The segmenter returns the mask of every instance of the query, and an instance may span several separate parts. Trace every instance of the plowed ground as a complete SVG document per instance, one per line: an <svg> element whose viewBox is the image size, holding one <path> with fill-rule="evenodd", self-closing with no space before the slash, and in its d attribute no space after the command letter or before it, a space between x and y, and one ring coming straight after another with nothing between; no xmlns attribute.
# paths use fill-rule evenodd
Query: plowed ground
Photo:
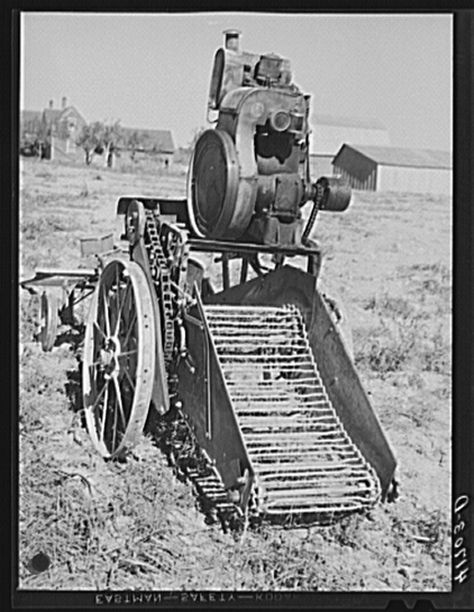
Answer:
<svg viewBox="0 0 474 612"><path fill-rule="evenodd" d="M44 354L33 340L38 300L20 290L20 382L18 408L19 442L19 586L23 589L111 589L184 590L199 589L346 591L433 591L450 589L451 367L451 200L441 197L355 192L349 210L341 214L321 213L314 232L327 253L321 279L343 299L353 327L356 366L399 462L400 500L376 507L368 516L353 516L327 528L314 526L289 530L264 525L236 541L217 524L207 525L189 484L178 480L148 433L125 463L104 462L94 450L81 419L78 368L81 337L63 332L52 352ZM36 266L87 267L91 262L79 259L79 238L103 235L115 231L115 203L118 195L185 195L183 172L126 172L26 160L21 165L20 223L21 249L20 279L31 275ZM52 560L48 569L40 573L30 572L29 561L40 551Z"/></svg>

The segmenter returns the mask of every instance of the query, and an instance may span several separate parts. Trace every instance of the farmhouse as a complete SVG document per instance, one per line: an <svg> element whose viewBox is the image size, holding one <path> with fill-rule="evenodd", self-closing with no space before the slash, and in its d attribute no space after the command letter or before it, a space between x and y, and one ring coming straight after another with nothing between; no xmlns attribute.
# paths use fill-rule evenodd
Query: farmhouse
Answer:
<svg viewBox="0 0 474 612"><path fill-rule="evenodd" d="M44 148L44 156L52 160L56 155L74 153L76 148L75 141L86 121L80 112L73 106L67 104L67 97L62 97L61 108L55 108L53 100L49 100L49 107L41 111L35 111L23 110L20 115L20 136L22 142L35 140L42 141Z"/></svg>
<svg viewBox="0 0 474 612"><path fill-rule="evenodd" d="M86 124L86 120L74 106L67 104L67 98L63 96L60 110L54 108L52 99L49 103L49 107L43 111L42 121L48 132L52 136L61 141L69 141L71 146L74 142L82 128Z"/></svg>
<svg viewBox="0 0 474 612"><path fill-rule="evenodd" d="M134 158L138 152L139 155L151 155L155 156L166 165L171 164L175 149L171 131L167 130L149 129L126 127L121 127L121 143L119 148L123 150L130 150Z"/></svg>
<svg viewBox="0 0 474 612"><path fill-rule="evenodd" d="M334 174L339 174L346 178L354 189L381 191L393 191L415 193L451 194L452 176L452 158L449 152L441 151L362 145L354 145L345 143L340 149L333 160Z"/></svg>
<svg viewBox="0 0 474 612"><path fill-rule="evenodd" d="M312 137L312 146L310 156L310 164L311 176L315 179L323 175L332 174L332 161L334 157L344 143L359 143L369 145L385 146L390 144L389 134L385 126L375 119L365 119L350 117L344 117L320 114L316 114L311 117Z"/></svg>

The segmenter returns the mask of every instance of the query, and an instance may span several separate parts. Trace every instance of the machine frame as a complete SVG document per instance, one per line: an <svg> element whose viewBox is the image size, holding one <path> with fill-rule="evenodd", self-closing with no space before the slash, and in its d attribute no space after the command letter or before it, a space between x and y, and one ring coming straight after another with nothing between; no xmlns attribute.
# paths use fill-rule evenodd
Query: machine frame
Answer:
<svg viewBox="0 0 474 612"><path fill-rule="evenodd" d="M368 508L380 500L396 497L395 458L354 366L339 307L318 288L322 257L320 246L310 238L319 210L342 212L350 205L351 188L341 176L323 177L312 183L309 166L309 97L293 82L289 61L276 55L240 52L238 31L225 32L225 46L215 53L207 111L217 112L214 129L204 130L196 140L187 177L187 196L183 199L136 196L122 196L117 203L117 215L123 218L123 232L115 244L110 236L82 242L82 255L96 255L97 267L84 270L43 270L20 285L41 297L39 338L45 351L53 348L59 324L82 325L73 312L78 303L92 296L85 328L82 373L82 393L85 421L94 445L103 458L123 457L140 438L151 406L159 418L169 419L171 430L169 454L222 517L271 516L318 516L320 520ZM221 264L219 290L198 258L204 254ZM305 223L300 209L311 201L312 209ZM305 270L287 263L296 259L303 260ZM232 273L231 262L241 263L236 275Z"/></svg>
<svg viewBox="0 0 474 612"><path fill-rule="evenodd" d="M42 339L43 350L51 350L58 321L74 324L74 305L92 294L92 303L86 329L83 363L83 392L86 421L93 444L105 458L122 457L139 440L151 405L160 415L179 413L205 462L204 492L225 516L235 513L242 517L257 505L254 498L255 474L232 405L203 309L203 300L212 304L222 293L230 303L269 303L295 281L296 285L305 286L302 297L293 299L304 314L314 353L327 384L328 393L349 434L355 439L379 474L382 498L391 499L396 489L394 480L395 460L346 349L335 312L316 289L321 263L321 251L317 244L280 246L223 241L192 237L186 229L186 200L129 196L118 199L117 212L124 219L124 231L114 248L98 256L98 268L91 270L42 270L21 285L32 293L41 292L49 313L57 306L56 323L52 314L43 323L40 338L48 337L47 345ZM168 289L172 294L172 311L163 310L160 282L150 265L150 251L145 238L146 214L154 216L159 228L157 239L170 270ZM118 348L117 334L110 326L118 328L121 308L120 288L124 282L134 286L133 309L138 315L138 326L131 335L137 338L136 345ZM217 256L221 267L221 288L211 287L193 253ZM165 355L165 319L172 313L173 333L171 354ZM239 281L232 282L229 264L234 261L240 262ZM285 259L304 258L306 271L285 264ZM258 259L260 255L271 256L274 270L264 269ZM103 398L113 395L114 408L97 410ZM132 348L138 354L134 364L125 354ZM101 299L105 316L98 314ZM58 286L62 293L62 302L57 300ZM124 361L129 374L123 375ZM255 277L248 279L252 269ZM355 404L357 417L352 411Z"/></svg>

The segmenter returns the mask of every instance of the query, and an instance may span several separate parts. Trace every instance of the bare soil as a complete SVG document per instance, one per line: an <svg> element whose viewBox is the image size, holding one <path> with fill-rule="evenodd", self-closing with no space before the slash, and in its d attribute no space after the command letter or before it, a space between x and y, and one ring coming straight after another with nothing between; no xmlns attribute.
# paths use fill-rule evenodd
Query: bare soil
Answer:
<svg viewBox="0 0 474 612"><path fill-rule="evenodd" d="M354 591L450 591L451 389L451 200L445 197L356 192L346 213L320 213L313 233L326 252L321 281L342 298L353 327L356 366L398 460L399 500L378 506L366 516L354 515L332 526L285 529L264 525L236 540L217 525L206 524L190 485L177 479L150 435L146 435L125 463L106 462L95 452L81 419L79 375L80 335L62 334L52 352L44 354L33 340L39 299L20 289L19 488L19 584L22 589L74 590L89 589L172 589ZM22 159L20 207L20 278L31 277L36 267L90 267L92 261L79 259L79 239L118 231L114 208L119 195L185 196L184 169L123 171ZM30 560L40 552L52 561L47 571L35 572Z"/></svg>

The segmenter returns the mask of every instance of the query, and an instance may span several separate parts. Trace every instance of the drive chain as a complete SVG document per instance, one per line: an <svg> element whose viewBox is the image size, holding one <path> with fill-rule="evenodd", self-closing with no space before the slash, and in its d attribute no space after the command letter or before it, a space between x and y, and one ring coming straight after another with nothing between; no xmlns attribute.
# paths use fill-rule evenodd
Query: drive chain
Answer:
<svg viewBox="0 0 474 612"><path fill-rule="evenodd" d="M224 530L240 531L244 524L244 516L240 508L230 499L217 470L210 459L199 446L191 429L182 413L178 410L161 422L161 443L179 478L191 482L196 491L200 508L205 515L208 523L220 522ZM145 245L148 252L150 268L157 295L160 301L163 320L165 362L169 365L172 360L175 335L174 324L174 296L172 291L171 272L161 244L154 211L147 210L145 221Z"/></svg>
<svg viewBox="0 0 474 612"><path fill-rule="evenodd" d="M163 340L164 358L167 365L171 362L174 344L174 319L173 296L171 285L170 270L164 253L161 244L154 213L150 210L146 210L145 225L145 244L148 252L150 269L160 305L163 322Z"/></svg>

